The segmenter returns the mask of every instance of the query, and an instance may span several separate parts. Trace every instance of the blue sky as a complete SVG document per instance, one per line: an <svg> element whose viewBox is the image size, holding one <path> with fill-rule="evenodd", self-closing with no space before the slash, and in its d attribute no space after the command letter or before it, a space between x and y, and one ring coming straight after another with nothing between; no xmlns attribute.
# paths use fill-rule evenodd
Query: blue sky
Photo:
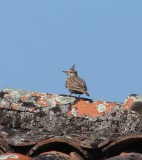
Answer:
<svg viewBox="0 0 142 160"><path fill-rule="evenodd" d="M64 85L67 76L61 71L68 69L75 63L80 76L86 81L90 97L95 100L102 100L123 102L128 95L132 93L142 94L142 74L141 70L142 54L142 0L121 0L117 1L111 0L92 0L88 1L84 0L73 0L69 1L65 0L26 0L22 1L16 0L12 1L8 0L0 1L0 60L1 58L0 66L1 70L0 87L2 89L6 87L44 92L50 93L65 94L69 93ZM86 97L84 94L82 97Z"/></svg>

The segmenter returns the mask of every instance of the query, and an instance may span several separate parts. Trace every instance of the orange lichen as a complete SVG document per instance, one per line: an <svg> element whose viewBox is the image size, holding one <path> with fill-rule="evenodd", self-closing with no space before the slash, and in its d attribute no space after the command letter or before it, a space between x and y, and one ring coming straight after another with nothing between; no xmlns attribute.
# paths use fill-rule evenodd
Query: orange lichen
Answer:
<svg viewBox="0 0 142 160"><path fill-rule="evenodd" d="M130 109L133 103L134 103L134 99L130 98L128 99L127 99L125 103L122 105L122 109L126 110L124 109Z"/></svg>
<svg viewBox="0 0 142 160"><path fill-rule="evenodd" d="M37 101L37 103L41 106L47 107L48 106L48 102L46 98L41 97L41 99L40 97Z"/></svg>
<svg viewBox="0 0 142 160"><path fill-rule="evenodd" d="M97 101L92 103L85 100L79 99L75 104L71 105L71 109L69 112L68 110L68 115L71 115L72 114L72 109L75 108L78 116L82 116L85 115L91 117L101 116L109 112L110 112L111 108L115 108L117 106L116 103L112 103L108 102L109 103L105 103L102 101ZM104 109L103 111L99 111L99 105L101 105L105 108Z"/></svg>
<svg viewBox="0 0 142 160"><path fill-rule="evenodd" d="M46 94L37 92L33 92L32 95L32 96L39 97L46 96Z"/></svg>
<svg viewBox="0 0 142 160"><path fill-rule="evenodd" d="M106 111L108 114L111 110L112 109L117 107L117 104L114 102L107 102L106 105Z"/></svg>
<svg viewBox="0 0 142 160"><path fill-rule="evenodd" d="M23 102L24 102L31 96L24 96L19 99Z"/></svg>
<svg viewBox="0 0 142 160"><path fill-rule="evenodd" d="M18 108L18 104L12 104L11 107L13 110L17 110Z"/></svg>

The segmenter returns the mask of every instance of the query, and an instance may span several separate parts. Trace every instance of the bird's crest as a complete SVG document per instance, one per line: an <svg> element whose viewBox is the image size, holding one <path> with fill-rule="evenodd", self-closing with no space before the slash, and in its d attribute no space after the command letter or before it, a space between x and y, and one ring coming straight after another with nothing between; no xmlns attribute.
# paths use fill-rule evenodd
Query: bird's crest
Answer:
<svg viewBox="0 0 142 160"><path fill-rule="evenodd" d="M75 70L75 64L69 69L70 70Z"/></svg>

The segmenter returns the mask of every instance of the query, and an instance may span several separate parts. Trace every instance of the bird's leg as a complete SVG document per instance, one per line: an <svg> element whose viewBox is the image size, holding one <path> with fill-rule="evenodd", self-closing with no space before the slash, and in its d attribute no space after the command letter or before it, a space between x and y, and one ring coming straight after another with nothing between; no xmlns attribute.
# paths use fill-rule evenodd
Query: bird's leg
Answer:
<svg viewBox="0 0 142 160"><path fill-rule="evenodd" d="M72 91L69 95L70 97L72 95Z"/></svg>
<svg viewBox="0 0 142 160"><path fill-rule="evenodd" d="M79 94L78 98L80 98L81 94Z"/></svg>

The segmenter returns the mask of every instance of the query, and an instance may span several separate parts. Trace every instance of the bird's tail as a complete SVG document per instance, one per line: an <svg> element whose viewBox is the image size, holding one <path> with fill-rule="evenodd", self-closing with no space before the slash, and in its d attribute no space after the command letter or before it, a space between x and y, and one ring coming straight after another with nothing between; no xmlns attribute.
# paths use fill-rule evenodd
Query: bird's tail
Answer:
<svg viewBox="0 0 142 160"><path fill-rule="evenodd" d="M89 94L86 89L84 92L88 97L89 95Z"/></svg>

